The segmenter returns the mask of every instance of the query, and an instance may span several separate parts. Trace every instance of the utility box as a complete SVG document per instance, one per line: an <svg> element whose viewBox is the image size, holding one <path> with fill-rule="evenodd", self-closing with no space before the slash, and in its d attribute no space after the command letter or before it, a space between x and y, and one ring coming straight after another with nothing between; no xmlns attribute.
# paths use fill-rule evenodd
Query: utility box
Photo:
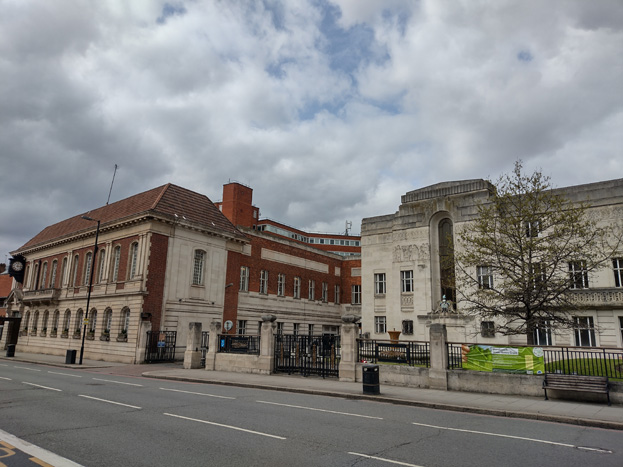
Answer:
<svg viewBox="0 0 623 467"><path fill-rule="evenodd" d="M15 355L15 344L11 344L7 345L6 357L14 357Z"/></svg>
<svg viewBox="0 0 623 467"><path fill-rule="evenodd" d="M366 364L362 366L363 393L363 394L380 395L380 389L379 365Z"/></svg>
<svg viewBox="0 0 623 467"><path fill-rule="evenodd" d="M67 350L66 353L66 358L65 363L68 364L75 364L76 360L76 355L77 351L75 350Z"/></svg>

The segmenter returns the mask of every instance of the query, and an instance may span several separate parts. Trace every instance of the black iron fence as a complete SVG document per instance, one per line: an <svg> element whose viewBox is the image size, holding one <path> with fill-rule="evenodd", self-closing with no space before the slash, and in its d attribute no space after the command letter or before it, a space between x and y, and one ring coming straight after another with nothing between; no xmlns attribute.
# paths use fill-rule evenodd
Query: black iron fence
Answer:
<svg viewBox="0 0 623 467"><path fill-rule="evenodd" d="M256 355L260 355L260 336L256 335L219 335L218 338L219 339L218 352L223 353L234 353Z"/></svg>
<svg viewBox="0 0 623 467"><path fill-rule="evenodd" d="M176 335L176 331L148 331L145 353L145 363L169 362L173 362L175 358Z"/></svg>
<svg viewBox="0 0 623 467"><path fill-rule="evenodd" d="M379 340L361 339L357 339L358 355L358 362L404 364L402 365L430 367L430 351L428 342L418 341L402 341L396 342Z"/></svg>
<svg viewBox="0 0 623 467"><path fill-rule="evenodd" d="M340 345L340 337L333 335L291 335L277 334L275 338L275 372L299 373L304 376L317 375L324 377L339 377Z"/></svg>
<svg viewBox="0 0 623 467"><path fill-rule="evenodd" d="M463 353L462 344L451 343L447 343L448 355L448 369L462 369L462 361Z"/></svg>
<svg viewBox="0 0 623 467"><path fill-rule="evenodd" d="M201 349L201 356L200 367L205 368L206 359L206 355L208 350L209 342L209 331L202 331L201 338L200 351Z"/></svg>

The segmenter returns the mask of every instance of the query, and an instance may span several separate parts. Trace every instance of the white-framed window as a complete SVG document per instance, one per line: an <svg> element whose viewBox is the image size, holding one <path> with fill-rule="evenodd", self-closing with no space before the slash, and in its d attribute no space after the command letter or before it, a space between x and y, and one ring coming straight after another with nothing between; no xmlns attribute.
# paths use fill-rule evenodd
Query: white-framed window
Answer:
<svg viewBox="0 0 623 467"><path fill-rule="evenodd" d="M97 278L97 282L100 283L104 282L105 277L104 276L105 266L106 250L102 249L99 253L98 274Z"/></svg>
<svg viewBox="0 0 623 467"><path fill-rule="evenodd" d="M247 326L247 320L238 320L237 323L237 334L240 335L244 335L246 334Z"/></svg>
<svg viewBox="0 0 623 467"><path fill-rule="evenodd" d="M46 284L48 268L48 262L44 262L42 270L40 285L41 290L46 288Z"/></svg>
<svg viewBox="0 0 623 467"><path fill-rule="evenodd" d="M310 300L314 300L315 298L315 280L311 280L310 278L309 282L308 293L308 299Z"/></svg>
<svg viewBox="0 0 623 467"><path fill-rule="evenodd" d="M612 263L613 263L613 267L615 282L615 287L623 287L623 258L613 258Z"/></svg>
<svg viewBox="0 0 623 467"><path fill-rule="evenodd" d="M491 266L477 266L477 275L478 285L479 289L493 289L493 274Z"/></svg>
<svg viewBox="0 0 623 467"><path fill-rule="evenodd" d="M296 277L294 278L293 291L293 298L296 299L300 299L301 295L301 279L300 277Z"/></svg>
<svg viewBox="0 0 623 467"><path fill-rule="evenodd" d="M52 263L51 275L50 280L50 288L55 288L56 279L57 273L58 261L54 260Z"/></svg>
<svg viewBox="0 0 623 467"><path fill-rule="evenodd" d="M384 316L377 316L374 318L375 332L377 334L382 334L386 333L386 317Z"/></svg>
<svg viewBox="0 0 623 467"><path fill-rule="evenodd" d="M541 225L540 220L530 220L524 222L525 231L527 239L528 238L534 238L538 237L540 232L541 232Z"/></svg>
<svg viewBox="0 0 623 467"><path fill-rule="evenodd" d="M575 346L585 346L592 347L597 346L595 336L594 321L592 316L585 316L581 317L575 316L574 319L574 324Z"/></svg>
<svg viewBox="0 0 623 467"><path fill-rule="evenodd" d="M39 287L39 281L38 283L39 277L39 263L36 263L33 268L34 272L32 279L30 283L32 288L35 290Z"/></svg>
<svg viewBox="0 0 623 467"><path fill-rule="evenodd" d="M374 275L375 293L377 295L382 295L386 294L386 274L384 273L375 273Z"/></svg>
<svg viewBox="0 0 623 467"><path fill-rule="evenodd" d="M324 282L322 282L321 297L322 302L326 303L328 300L328 283Z"/></svg>
<svg viewBox="0 0 623 467"><path fill-rule="evenodd" d="M77 279L79 260L79 255L75 255L74 257L72 279L71 284L74 288L75 287L79 284L77 284Z"/></svg>
<svg viewBox="0 0 623 467"><path fill-rule="evenodd" d="M413 270L406 270L400 272L401 280L401 289L402 293L411 293L414 291L413 274Z"/></svg>
<svg viewBox="0 0 623 467"><path fill-rule="evenodd" d="M138 242L133 242L130 247L130 262L129 275L129 279L133 279L137 276L138 259Z"/></svg>
<svg viewBox="0 0 623 467"><path fill-rule="evenodd" d="M300 323L293 323L293 334L296 335L294 336L299 335L300 331Z"/></svg>
<svg viewBox="0 0 623 467"><path fill-rule="evenodd" d="M259 293L262 294L268 294L268 271L266 270L261 270L260 275L260 284Z"/></svg>
<svg viewBox="0 0 623 467"><path fill-rule="evenodd" d="M402 334L407 335L413 335L414 331L413 322L412 320L403 320L402 323Z"/></svg>
<svg viewBox="0 0 623 467"><path fill-rule="evenodd" d="M352 285L351 288L351 304L356 305L361 305L361 285Z"/></svg>
<svg viewBox="0 0 623 467"><path fill-rule="evenodd" d="M193 268L193 276L192 285L203 285L204 273L205 260L206 256L206 252L202 250L195 250Z"/></svg>
<svg viewBox="0 0 623 467"><path fill-rule="evenodd" d="M491 338L495 337L495 325L493 321L482 321L481 324L481 336L487 338Z"/></svg>
<svg viewBox="0 0 623 467"><path fill-rule="evenodd" d="M88 252L85 257L84 278L83 284L85 285L89 285L90 283L90 277L92 262L92 252Z"/></svg>
<svg viewBox="0 0 623 467"><path fill-rule="evenodd" d="M530 265L530 281L532 285L533 289L538 289L546 280L546 276L545 265L541 263L534 263Z"/></svg>
<svg viewBox="0 0 623 467"><path fill-rule="evenodd" d="M552 334L550 325L549 321L544 320L536 324L535 328L533 332L533 344L541 346L549 345L553 345L552 338Z"/></svg>
<svg viewBox="0 0 623 467"><path fill-rule="evenodd" d="M285 296L285 291L286 277L285 275L280 273L279 275L278 273L278 280L277 295L282 297Z"/></svg>
<svg viewBox="0 0 623 467"><path fill-rule="evenodd" d="M569 269L570 289L584 289L589 287L589 282L588 273L585 261L576 261L568 263Z"/></svg>
<svg viewBox="0 0 623 467"><path fill-rule="evenodd" d="M335 285L334 288L334 303L336 304L340 304L340 287L339 285Z"/></svg>
<svg viewBox="0 0 623 467"><path fill-rule="evenodd" d="M67 269L68 258L66 257L64 257L62 263L61 271L60 282L59 287L62 288L65 282L65 277Z"/></svg>
<svg viewBox="0 0 623 467"><path fill-rule="evenodd" d="M111 281L113 282L117 282L119 270L121 253L121 248L118 244L113 250L112 277Z"/></svg>
<svg viewBox="0 0 623 467"><path fill-rule="evenodd" d="M249 267L245 266L241 266L240 273L240 281L239 290L244 292L248 292L249 288Z"/></svg>

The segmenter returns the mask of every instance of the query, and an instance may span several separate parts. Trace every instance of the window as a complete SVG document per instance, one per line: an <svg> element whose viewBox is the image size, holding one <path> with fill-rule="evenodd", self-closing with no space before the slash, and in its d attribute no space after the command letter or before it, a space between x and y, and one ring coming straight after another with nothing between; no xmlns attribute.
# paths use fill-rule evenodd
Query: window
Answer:
<svg viewBox="0 0 623 467"><path fill-rule="evenodd" d="M552 345L552 335L551 331L550 322L544 320L536 324L533 334L533 344L542 346L545 345Z"/></svg>
<svg viewBox="0 0 623 467"><path fill-rule="evenodd" d="M49 311L46 310L44 313L43 318L42 329L44 332L48 330L47 329L49 318Z"/></svg>
<svg viewBox="0 0 623 467"><path fill-rule="evenodd" d="M105 334L109 334L112 326L112 316L113 314L111 309L107 309L105 313L104 320L104 332Z"/></svg>
<svg viewBox="0 0 623 467"><path fill-rule="evenodd" d="M586 267L586 263L583 261L578 261L574 262L569 262L569 267L570 289L583 289L589 287L588 274Z"/></svg>
<svg viewBox="0 0 623 467"><path fill-rule="evenodd" d="M623 258L614 258L613 261L613 266L615 281L615 287L623 287Z"/></svg>
<svg viewBox="0 0 623 467"><path fill-rule="evenodd" d="M248 292L249 280L249 268L246 266L241 266L240 275L240 283L239 290L244 292Z"/></svg>
<svg viewBox="0 0 623 467"><path fill-rule="evenodd" d="M546 279L545 268L544 264L540 263L534 263L530 265L530 281L533 289L539 289Z"/></svg>
<svg viewBox="0 0 623 467"><path fill-rule="evenodd" d="M121 321L121 333L126 334L128 333L130 321L130 310L126 308L126 309L122 310Z"/></svg>
<svg viewBox="0 0 623 467"><path fill-rule="evenodd" d="M301 278L299 277L295 277L294 279L293 298L296 299L300 299L301 287Z"/></svg>
<svg viewBox="0 0 623 467"><path fill-rule="evenodd" d="M237 334L240 335L245 335L246 333L247 321L245 320L238 320L237 323Z"/></svg>
<svg viewBox="0 0 623 467"><path fill-rule="evenodd" d="M52 326L53 331L57 331L59 322L59 312L60 311L56 310L53 315L53 319Z"/></svg>
<svg viewBox="0 0 623 467"><path fill-rule="evenodd" d="M116 246L113 251L112 277L112 282L116 282L118 280L118 276L120 261L121 252L121 248L120 246Z"/></svg>
<svg viewBox="0 0 623 467"><path fill-rule="evenodd" d="M34 314L34 320L32 330L34 332L36 332L38 327L39 321L39 311L36 311Z"/></svg>
<svg viewBox="0 0 623 467"><path fill-rule="evenodd" d="M130 264L129 279L134 279L137 273L138 257L138 242L133 242L130 248Z"/></svg>
<svg viewBox="0 0 623 467"><path fill-rule="evenodd" d="M46 284L48 268L48 264L46 261L43 265L40 286L41 289L45 289L46 288Z"/></svg>
<svg viewBox="0 0 623 467"><path fill-rule="evenodd" d="M487 338L491 338L495 337L495 326L493 321L482 321L481 324L481 336Z"/></svg>
<svg viewBox="0 0 623 467"><path fill-rule="evenodd" d="M412 269L407 271L401 271L400 273L402 290L401 288L402 293L412 293L414 290L413 285L413 273Z"/></svg>
<svg viewBox="0 0 623 467"><path fill-rule="evenodd" d="M376 273L378 274L374 274L375 290L375 294L380 295L384 295L386 292L386 277L385 273Z"/></svg>
<svg viewBox="0 0 623 467"><path fill-rule="evenodd" d="M99 262L98 269L97 282L100 283L104 282L104 276L105 262L106 250L102 249L99 254Z"/></svg>
<svg viewBox="0 0 623 467"><path fill-rule="evenodd" d="M591 347L596 346L595 334L593 317L589 316L587 317L574 317L575 328L574 332L575 336L575 346L587 346Z"/></svg>
<svg viewBox="0 0 623 467"><path fill-rule="evenodd" d="M283 322L277 322L277 334L283 334L284 324Z"/></svg>
<svg viewBox="0 0 623 467"><path fill-rule="evenodd" d="M623 344L623 316L619 316L619 325L620 329L621 341Z"/></svg>
<svg viewBox="0 0 623 467"><path fill-rule="evenodd" d="M192 285L203 285L203 274L206 254L205 251L199 250L195 250L194 258L193 273L193 278Z"/></svg>
<svg viewBox="0 0 623 467"><path fill-rule="evenodd" d="M278 277L278 286L277 295L282 297L285 296L285 286L286 278L284 274L279 274Z"/></svg>
<svg viewBox="0 0 623 467"><path fill-rule="evenodd" d="M77 311L76 317L75 326L74 330L75 334L80 334L82 325L83 317L83 312L81 309Z"/></svg>
<svg viewBox="0 0 623 467"><path fill-rule="evenodd" d="M63 330L64 332L68 332L70 327L71 315L71 314L70 310L66 310L65 315L64 313Z"/></svg>
<svg viewBox="0 0 623 467"><path fill-rule="evenodd" d="M315 281L310 279L309 281L308 294L308 299L310 300L314 300L315 298Z"/></svg>
<svg viewBox="0 0 623 467"><path fill-rule="evenodd" d="M375 333L378 334L384 334L386 331L386 317L384 316L378 316L374 318L375 328Z"/></svg>
<svg viewBox="0 0 623 467"><path fill-rule="evenodd" d="M264 270L262 270L260 274L260 286L259 293L262 294L268 294L268 271Z"/></svg>
<svg viewBox="0 0 623 467"><path fill-rule="evenodd" d="M314 332L314 324L308 324L308 335L313 336Z"/></svg>
<svg viewBox="0 0 623 467"><path fill-rule="evenodd" d="M479 289L493 289L493 277L492 268L489 266L477 266L477 275L478 285Z"/></svg>
<svg viewBox="0 0 623 467"><path fill-rule="evenodd" d="M97 318L97 312L96 310L92 310L90 314L89 321L89 328L90 332L95 332L96 328Z"/></svg>
<svg viewBox="0 0 623 467"><path fill-rule="evenodd" d="M34 267L34 273L32 281L32 288L35 290L39 288L39 263L36 263Z"/></svg>
<svg viewBox="0 0 623 467"><path fill-rule="evenodd" d="M321 297L322 302L326 303L328 300L328 285L326 282L322 282Z"/></svg>
<svg viewBox="0 0 623 467"><path fill-rule="evenodd" d="M66 271L67 269L67 264L68 258L66 257L64 257L62 263L61 272L60 283L59 285L62 289L62 287L64 284Z"/></svg>
<svg viewBox="0 0 623 467"><path fill-rule="evenodd" d="M361 305L361 285L352 285L351 290L351 304L356 305Z"/></svg>
<svg viewBox="0 0 623 467"><path fill-rule="evenodd" d="M50 281L50 288L55 288L55 286L57 271L58 261L56 260L55 259L52 263L52 267Z"/></svg>
<svg viewBox="0 0 623 467"><path fill-rule="evenodd" d="M412 335L413 333L413 321L411 320L403 320L402 323L402 333L406 335Z"/></svg>
<svg viewBox="0 0 623 467"><path fill-rule="evenodd" d="M90 276L92 261L92 254L93 253L89 252L86 255L85 260L84 279L83 284L85 285L89 285L91 284L90 280Z"/></svg>
<svg viewBox="0 0 623 467"><path fill-rule="evenodd" d="M300 331L300 323L293 323L293 334L296 335L294 336L299 335Z"/></svg>
<svg viewBox="0 0 623 467"><path fill-rule="evenodd" d="M527 238L537 238L541 230L540 221L538 220L531 220L524 223L526 235Z"/></svg>
<svg viewBox="0 0 623 467"><path fill-rule="evenodd" d="M334 300L335 304L340 304L340 287L339 285L335 285L334 290Z"/></svg>
<svg viewBox="0 0 623 467"><path fill-rule="evenodd" d="M77 254L74 258L73 269L73 274L71 284L73 287L77 286L77 277L79 260L79 256Z"/></svg>

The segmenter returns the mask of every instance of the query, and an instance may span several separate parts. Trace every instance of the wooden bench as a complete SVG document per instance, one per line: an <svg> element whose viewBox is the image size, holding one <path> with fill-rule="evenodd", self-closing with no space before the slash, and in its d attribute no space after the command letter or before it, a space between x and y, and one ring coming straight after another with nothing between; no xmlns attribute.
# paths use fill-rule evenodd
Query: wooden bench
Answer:
<svg viewBox="0 0 623 467"><path fill-rule="evenodd" d="M543 383L543 388L545 392L545 400L548 400L547 393L548 389L568 391L587 392L602 393L607 395L608 406L611 405L609 394L609 383L607 377L597 376L565 375L567 374L546 374Z"/></svg>

